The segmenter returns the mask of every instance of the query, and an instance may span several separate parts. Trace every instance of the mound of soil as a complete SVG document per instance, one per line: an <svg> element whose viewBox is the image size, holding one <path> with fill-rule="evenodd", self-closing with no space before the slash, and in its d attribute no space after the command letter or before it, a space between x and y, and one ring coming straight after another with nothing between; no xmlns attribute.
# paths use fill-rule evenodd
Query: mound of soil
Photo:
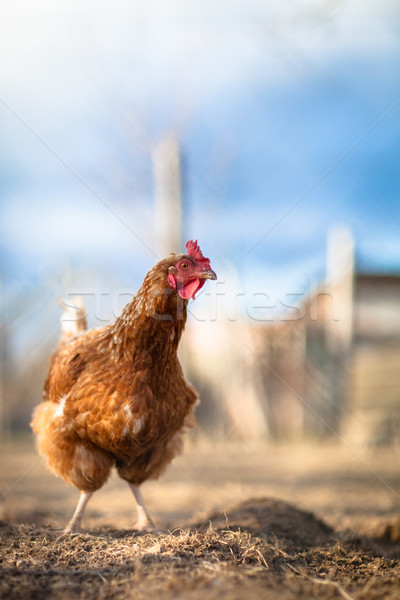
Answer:
<svg viewBox="0 0 400 600"><path fill-rule="evenodd" d="M328 545L334 543L333 530L326 524L315 517L312 513L303 511L288 503L278 500L266 498L255 498L226 509L223 513L214 513L209 516L206 523L217 529L224 529L228 528L233 531L247 531L259 537L267 539L273 543L279 540L280 544L287 551L300 551L313 546ZM195 527L201 530L206 524L198 522Z"/></svg>

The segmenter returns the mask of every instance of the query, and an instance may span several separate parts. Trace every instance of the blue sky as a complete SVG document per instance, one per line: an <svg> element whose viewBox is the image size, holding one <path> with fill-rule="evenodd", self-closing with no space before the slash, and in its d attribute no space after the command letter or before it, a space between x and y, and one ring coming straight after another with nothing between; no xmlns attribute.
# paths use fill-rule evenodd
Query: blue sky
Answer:
<svg viewBox="0 0 400 600"><path fill-rule="evenodd" d="M276 295L288 290L303 289L311 278L324 273L326 235L332 227L346 225L353 231L360 268L400 271L400 6L395 0L371 1L300 0L281 3L263 0L139 1L98 2L5 0L0 6L0 231L4 281L18 295L45 282L48 301L66 290L66 272L84 271L86 281L137 288L154 259L153 195L151 154L158 140L171 132L180 140L185 164L186 237L196 237L224 280L234 269L237 289L252 290L265 289Z"/></svg>

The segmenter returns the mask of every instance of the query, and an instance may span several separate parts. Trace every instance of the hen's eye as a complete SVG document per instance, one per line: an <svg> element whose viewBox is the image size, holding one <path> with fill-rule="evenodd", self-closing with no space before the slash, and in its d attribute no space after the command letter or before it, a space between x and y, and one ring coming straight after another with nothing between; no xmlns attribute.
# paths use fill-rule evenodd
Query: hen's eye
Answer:
<svg viewBox="0 0 400 600"><path fill-rule="evenodd" d="M189 267L189 263L187 262L183 262L180 264L180 268L184 270L187 270Z"/></svg>

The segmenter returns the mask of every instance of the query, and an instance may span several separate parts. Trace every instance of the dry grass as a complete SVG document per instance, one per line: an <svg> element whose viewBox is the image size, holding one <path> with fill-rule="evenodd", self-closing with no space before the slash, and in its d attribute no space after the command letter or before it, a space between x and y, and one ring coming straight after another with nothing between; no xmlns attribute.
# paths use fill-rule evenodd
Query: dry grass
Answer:
<svg viewBox="0 0 400 600"><path fill-rule="evenodd" d="M27 475L5 498L0 526L0 597L13 600L140 599L225 600L293 599L399 600L400 550L396 528L388 525L396 511L396 498L377 487L349 464L346 473L337 466L344 463L341 455L335 465L322 453L318 461L313 450L308 459L306 450L301 455L277 449L270 460L264 448L254 448L244 453L235 448L220 456L203 448L189 448L187 455L180 459L165 480L150 485L150 505L160 526L171 529L167 534L136 535L129 527L132 500L123 494L118 482L111 482L109 491L99 492L99 504L88 508L87 522L91 534L75 535L58 542L51 523L63 526L76 494L40 469ZM9 478L3 472L2 487L8 489L32 463L34 455L14 449L8 455ZM261 494L249 499L250 491L263 489L262 485L294 500L299 495L310 510L303 510L287 499L278 500ZM267 460L272 479L265 485L260 474ZM395 477L381 471L393 486L397 485ZM347 497L344 487L350 472L352 476ZM248 482L238 489L236 477ZM232 501L240 495L240 501L226 502L230 489ZM304 473L308 483L304 485L299 473ZM356 519L354 509L357 501L359 506ZM203 474L209 474L209 488ZM120 508L129 503L126 514ZM326 479L331 478L331 492Z"/></svg>
<svg viewBox="0 0 400 600"><path fill-rule="evenodd" d="M394 548L384 550L369 540L337 540L329 534L317 546L295 550L289 537L275 535L272 542L266 532L262 538L248 531L215 528L211 525L203 531L195 530L176 530L168 534L135 536L131 531L109 530L94 531L94 535L82 534L58 542L49 531L24 525L2 525L0 539L2 550L2 576L0 587L2 597L24 600L31 598L52 598L62 600L80 598L159 598L211 599L268 598L276 599L313 598L380 599L397 599L400 570ZM239 514L247 506L238 507ZM262 500L258 500L261 509ZM320 523L314 525L319 529Z"/></svg>

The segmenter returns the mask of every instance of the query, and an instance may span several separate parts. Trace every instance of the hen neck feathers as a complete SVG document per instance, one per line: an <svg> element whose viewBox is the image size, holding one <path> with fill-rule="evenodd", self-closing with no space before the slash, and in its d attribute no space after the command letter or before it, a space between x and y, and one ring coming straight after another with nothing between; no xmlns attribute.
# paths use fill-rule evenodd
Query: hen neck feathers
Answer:
<svg viewBox="0 0 400 600"><path fill-rule="evenodd" d="M153 268L147 275L140 289L134 298L124 309L121 315L109 331L109 342L112 353L116 360L132 360L144 354L155 357L157 361L170 358L176 354L179 343L187 319L187 300L182 299L171 287L166 280L165 270Z"/></svg>

